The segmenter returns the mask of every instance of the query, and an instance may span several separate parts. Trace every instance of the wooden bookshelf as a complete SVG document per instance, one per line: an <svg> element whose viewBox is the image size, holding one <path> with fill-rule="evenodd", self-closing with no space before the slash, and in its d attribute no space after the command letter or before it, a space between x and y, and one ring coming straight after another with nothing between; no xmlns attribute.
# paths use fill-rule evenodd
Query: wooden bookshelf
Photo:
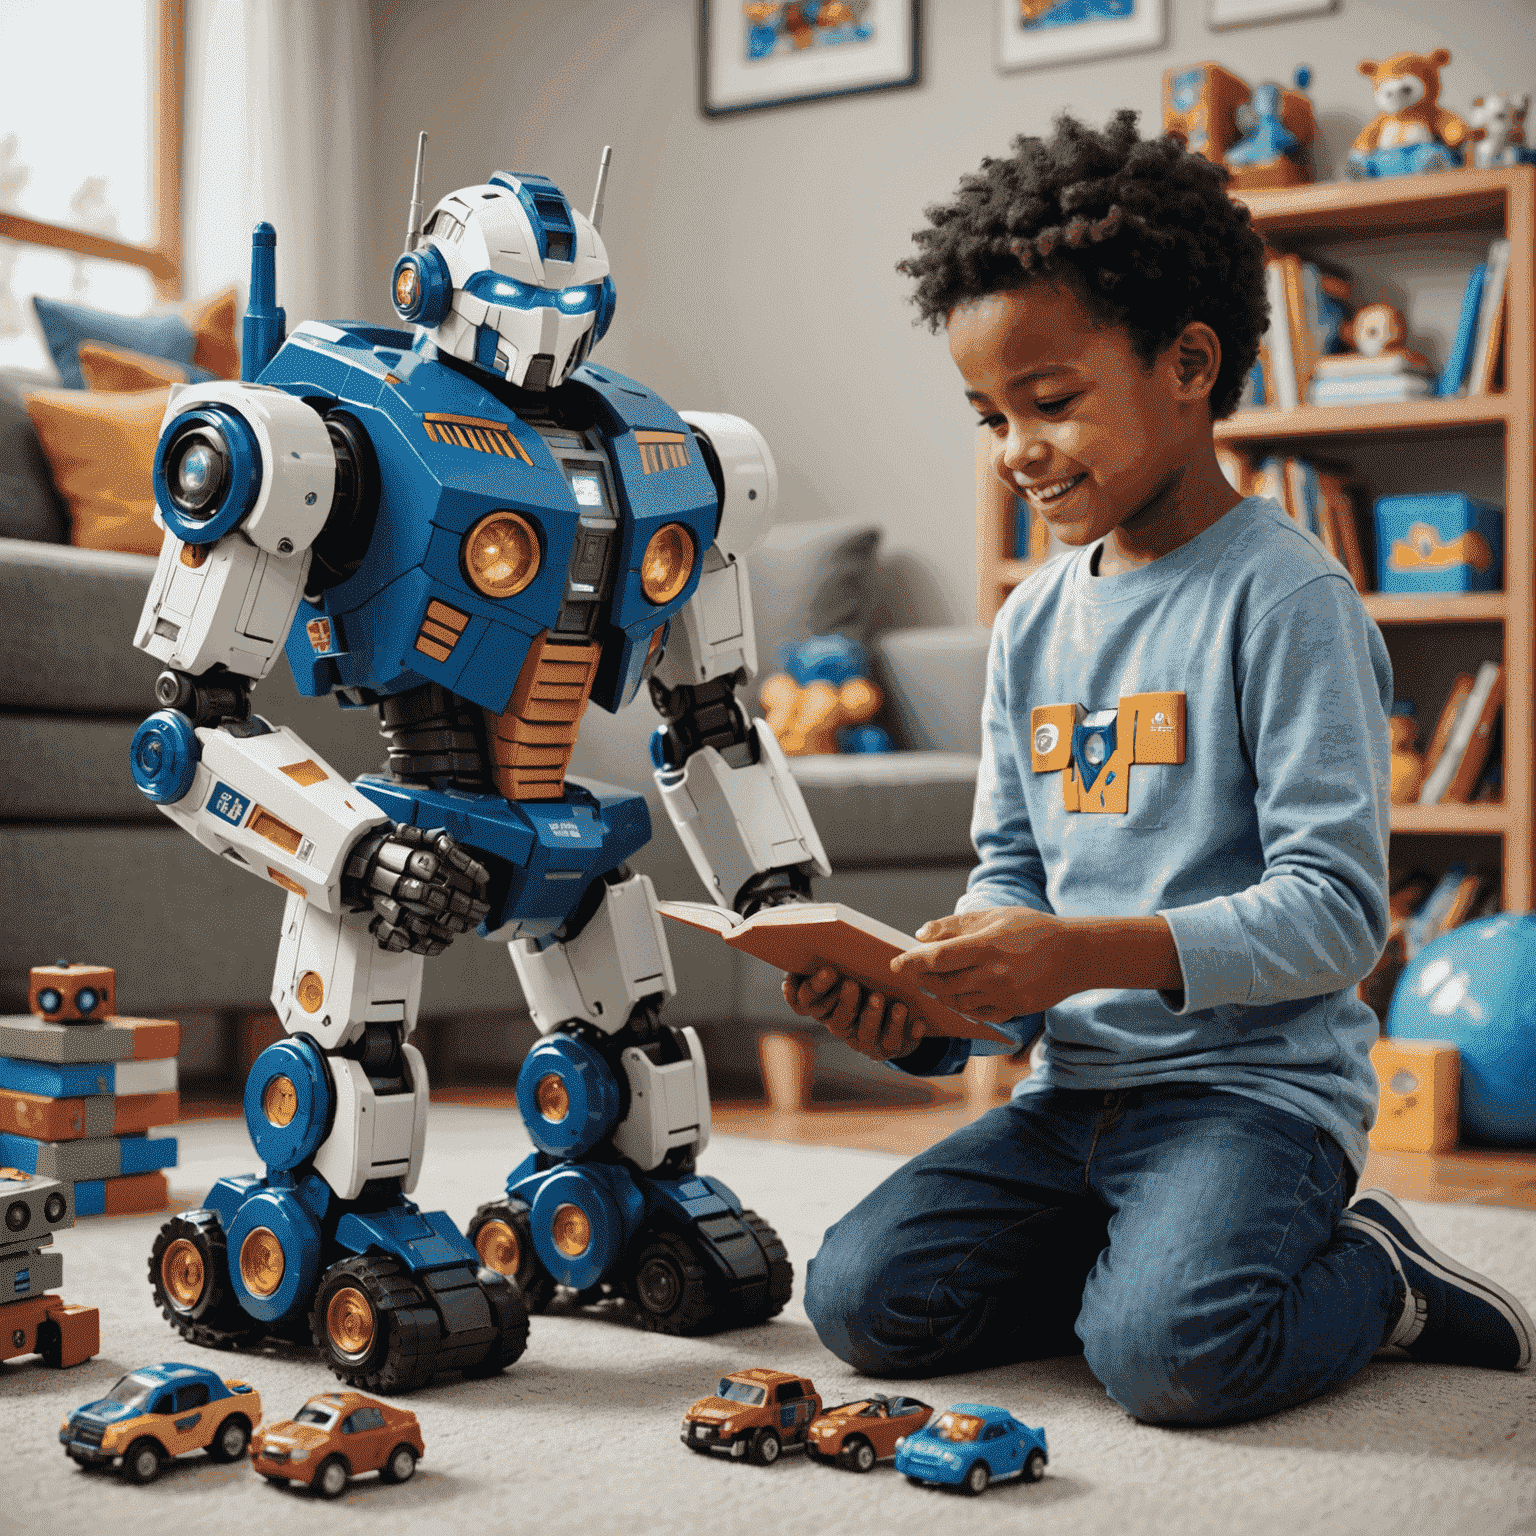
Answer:
<svg viewBox="0 0 1536 1536"><path fill-rule="evenodd" d="M1311 442L1335 455L1361 443L1400 442L1407 453L1417 439L1502 439L1505 509L1503 592L1430 596L1368 595L1365 605L1382 627L1492 625L1500 628L1506 680L1502 803L1392 807L1391 826L1395 836L1498 839L1502 848L1502 901L1506 911L1530 911L1536 902L1536 838L1536 569L1536 167L1512 167L1254 191L1242 195L1260 232L1275 249L1310 251L1336 241L1390 240L1468 230L1511 239L1511 261L1507 280L1502 392L1468 398L1243 412L1215 426L1222 444L1302 448ZM986 624L1035 562L1014 557L1015 500L988 468L985 431L977 438L978 619Z"/></svg>

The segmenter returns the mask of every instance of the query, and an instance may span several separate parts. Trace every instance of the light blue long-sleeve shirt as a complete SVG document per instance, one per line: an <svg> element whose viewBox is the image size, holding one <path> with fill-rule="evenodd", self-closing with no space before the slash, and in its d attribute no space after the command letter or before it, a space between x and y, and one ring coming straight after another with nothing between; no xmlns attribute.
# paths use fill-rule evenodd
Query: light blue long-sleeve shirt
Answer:
<svg viewBox="0 0 1536 1536"><path fill-rule="evenodd" d="M1183 995L1111 988L1078 993L1046 1012L1044 1060L1017 1091L1194 1083L1247 1095L1310 1120L1336 1139L1358 1171L1363 1165L1378 1093L1369 1055L1378 1020L1352 989L1377 960L1387 936L1390 666L1384 643L1342 567L1273 502L1251 497L1187 544L1147 565L1114 575L1094 576L1092 547L1049 563L1013 591L994 624L972 836L980 859L957 911L1020 904L1066 917L1162 915L1171 929L1184 975ZM1112 766L1129 776L1124 814L1066 809L1061 767L1044 770L1030 716L1039 705L1083 705L1077 716L1115 709L1124 695L1182 692L1185 712L1184 762L1095 763L1094 721L1079 730L1078 779L1096 799ZM933 1041L901 1064L930 1074L960 1069L968 1043ZM1038 1016L1004 1027L1022 1043L1038 1028Z"/></svg>

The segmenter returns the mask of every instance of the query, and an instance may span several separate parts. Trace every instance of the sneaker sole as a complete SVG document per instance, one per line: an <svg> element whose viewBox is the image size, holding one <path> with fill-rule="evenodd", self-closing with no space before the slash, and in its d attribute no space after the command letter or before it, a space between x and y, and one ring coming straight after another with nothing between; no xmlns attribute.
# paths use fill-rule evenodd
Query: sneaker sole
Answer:
<svg viewBox="0 0 1536 1536"><path fill-rule="evenodd" d="M1532 1335L1536 1330L1528 1313L1517 1299L1489 1278L1462 1265L1427 1240L1397 1200L1385 1191L1373 1189L1360 1192L1359 1200L1369 1199L1386 1209L1401 1226L1416 1249L1415 1259L1443 1280L1453 1281L1479 1293L1500 1312L1520 1342L1520 1355L1514 1369L1524 1369L1530 1364ZM1346 1212L1363 1225L1368 1225L1395 1242L1400 1242L1395 1233L1356 1209L1353 1203Z"/></svg>

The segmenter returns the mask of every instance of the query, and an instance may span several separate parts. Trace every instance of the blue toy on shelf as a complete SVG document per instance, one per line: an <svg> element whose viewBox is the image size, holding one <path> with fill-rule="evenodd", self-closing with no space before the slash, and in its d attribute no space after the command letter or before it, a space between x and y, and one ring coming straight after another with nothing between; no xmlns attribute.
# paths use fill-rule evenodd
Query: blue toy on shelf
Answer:
<svg viewBox="0 0 1536 1536"><path fill-rule="evenodd" d="M245 1087L246 1124L266 1172L219 1179L202 1207L166 1222L151 1251L150 1282L167 1320L194 1343L228 1346L270 1334L314 1341L337 1376L366 1390L405 1391L448 1369L490 1375L521 1355L532 1310L563 1285L582 1299L627 1298L647 1326L683 1334L766 1320L789 1299L792 1268L773 1230L694 1166L711 1133L707 1076L698 1035L661 1019L675 985L652 883L626 866L652 831L641 794L565 776L588 705L614 713L646 689L662 720L650 750L659 794L712 900L741 912L804 899L829 864L777 741L734 697L757 668L745 560L773 521L778 476L767 443L739 417L678 412L644 385L588 360L615 314L616 294L599 231L607 152L589 216L543 176L502 172L445 196L422 222L422 134L406 243L390 287L404 329L309 321L285 337L271 226L257 226L242 381L192 386L180 393L155 455L155 497L167 534L135 640L166 668L131 751L135 782L167 817L227 860L287 892L271 999L286 1035L258 1057ZM423 1160L429 1083L413 1034L425 960L471 930L506 947L542 1040L519 1075L518 1103L536 1149L463 1232L410 1200ZM250 691L284 654L302 693L377 711L387 769L347 783L287 727L252 713Z"/></svg>

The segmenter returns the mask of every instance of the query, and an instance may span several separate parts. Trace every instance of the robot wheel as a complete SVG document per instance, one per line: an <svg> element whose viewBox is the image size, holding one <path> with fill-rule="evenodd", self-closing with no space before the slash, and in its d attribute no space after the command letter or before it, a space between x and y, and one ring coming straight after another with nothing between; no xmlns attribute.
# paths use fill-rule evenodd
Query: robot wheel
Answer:
<svg viewBox="0 0 1536 1536"><path fill-rule="evenodd" d="M791 1297L793 1286L793 1267L783 1243L776 1231L762 1218L750 1209L744 1209L741 1217L762 1250L768 1265L769 1274L765 1309L760 1315L744 1320L752 1323L765 1321L778 1315Z"/></svg>
<svg viewBox="0 0 1536 1536"><path fill-rule="evenodd" d="M529 1205L521 1199L505 1199L479 1205L467 1227L466 1236L479 1254L483 1265L516 1281L528 1313L543 1312L555 1292L555 1282L537 1255L533 1240Z"/></svg>
<svg viewBox="0 0 1536 1536"><path fill-rule="evenodd" d="M219 1218L212 1210L198 1209L171 1218L161 1228L152 1246L148 1274L154 1298L163 1315L187 1341L208 1349L245 1347L262 1337L266 1328L243 1311L231 1287L225 1236Z"/></svg>

